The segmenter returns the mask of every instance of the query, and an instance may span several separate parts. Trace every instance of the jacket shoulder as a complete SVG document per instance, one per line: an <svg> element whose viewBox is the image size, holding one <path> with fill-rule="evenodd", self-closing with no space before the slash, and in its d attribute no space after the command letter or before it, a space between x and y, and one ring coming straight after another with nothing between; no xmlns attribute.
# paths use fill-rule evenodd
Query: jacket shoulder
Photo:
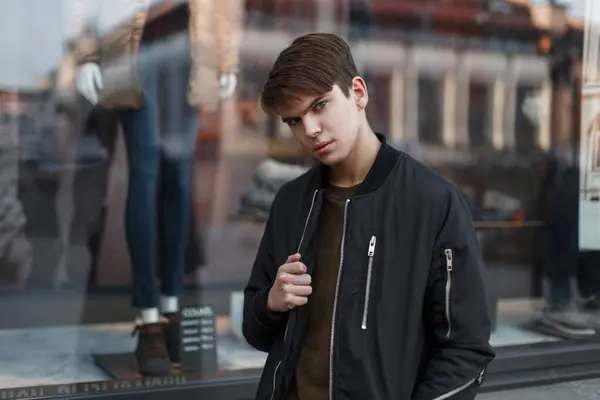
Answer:
<svg viewBox="0 0 600 400"><path fill-rule="evenodd" d="M396 182L403 188L396 193L402 193L396 198L405 207L412 207L418 215L425 216L427 220L434 225L430 226L437 232L450 214L461 220L466 219L472 221L476 214L474 205L467 195L454 184L443 177L435 171L407 155L397 172L400 176Z"/></svg>
<svg viewBox="0 0 600 400"><path fill-rule="evenodd" d="M450 208L458 209L468 213L470 218L474 218L476 214L473 202L468 197L460 188L427 166L407 155L405 159L406 164L405 168L408 173L406 176L412 176L409 192L422 204L429 204L438 209L443 215L443 210L447 210Z"/></svg>
<svg viewBox="0 0 600 400"><path fill-rule="evenodd" d="M416 160L408 155L404 154L404 159L400 168L404 170L404 176L411 177L411 189L426 196L440 197L439 196L445 197L454 192L460 190L456 186L431 168Z"/></svg>
<svg viewBox="0 0 600 400"><path fill-rule="evenodd" d="M296 203L306 194L311 186L311 182L313 182L319 172L317 166L314 166L299 176L283 184L278 190L273 203L273 208L280 209L282 205Z"/></svg>

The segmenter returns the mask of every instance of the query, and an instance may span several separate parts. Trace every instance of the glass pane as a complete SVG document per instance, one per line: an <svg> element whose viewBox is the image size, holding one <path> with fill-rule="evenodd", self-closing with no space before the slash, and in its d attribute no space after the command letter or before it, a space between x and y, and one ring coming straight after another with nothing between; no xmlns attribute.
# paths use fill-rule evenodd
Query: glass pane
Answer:
<svg viewBox="0 0 600 400"><path fill-rule="evenodd" d="M469 200L479 240L490 315L495 327L490 341L496 347L548 342L549 347L566 338L590 338L600 326L600 268L600 146L599 1L564 2L456 0L435 1L405 0L236 0L225 20L215 17L226 0L189 1L145 0L1 0L0 17L0 67L0 322L0 369L0 399L57 396L177 386L259 376L267 355L248 346L242 332L243 293L275 195L281 186L306 171L314 163L279 117L267 115L261 108L260 95L276 56L299 35L317 30L338 33L350 43L357 66L369 89L368 119L373 129L384 134L392 145L408 153L459 187Z"/></svg>
<svg viewBox="0 0 600 400"><path fill-rule="evenodd" d="M491 109L493 106L491 102L491 91L488 85L476 82L471 82L469 86L469 143L471 147L476 148L482 147L488 145L491 140Z"/></svg>
<svg viewBox="0 0 600 400"><path fill-rule="evenodd" d="M419 110L427 110L427 113L419 113L419 140L423 143L438 143L441 138L443 127L442 121L443 113L442 105L443 100L442 93L443 88L442 83L438 80L424 77L420 77L418 82L419 86L418 90Z"/></svg>
<svg viewBox="0 0 600 400"><path fill-rule="evenodd" d="M520 86L517 87L516 100L515 123L515 131L520 133L515 137L516 141L515 146L518 152L524 154L530 154L538 148L539 142L538 143L540 121L539 108L540 95L539 94L539 88Z"/></svg>

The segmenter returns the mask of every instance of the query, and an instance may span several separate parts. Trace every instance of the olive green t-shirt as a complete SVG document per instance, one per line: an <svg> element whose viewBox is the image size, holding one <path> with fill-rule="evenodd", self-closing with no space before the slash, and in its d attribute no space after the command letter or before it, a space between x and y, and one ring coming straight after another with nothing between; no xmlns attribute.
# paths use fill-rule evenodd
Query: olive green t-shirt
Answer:
<svg viewBox="0 0 600 400"><path fill-rule="evenodd" d="M307 331L296 369L295 380L290 399L307 400L328 400L329 393L330 345L334 300L340 263L340 250L343 233L344 217L344 211L346 200L352 197L357 187L345 188L329 185L326 189L322 209L319 217L318 234L318 243L316 263L311 279L312 293L308 299L308 324Z"/></svg>

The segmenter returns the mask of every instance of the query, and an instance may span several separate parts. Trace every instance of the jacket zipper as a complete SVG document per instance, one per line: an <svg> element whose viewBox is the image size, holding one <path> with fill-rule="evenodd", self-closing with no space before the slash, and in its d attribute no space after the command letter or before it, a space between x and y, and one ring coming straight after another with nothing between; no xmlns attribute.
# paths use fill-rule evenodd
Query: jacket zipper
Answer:
<svg viewBox="0 0 600 400"><path fill-rule="evenodd" d="M272 393L270 399L271 400L275 399L274 398L276 385L276 376L279 368L281 364L281 362L280 360L276 366L273 376L273 386ZM287 331L287 328L286 329ZM285 340L284 341L285 343Z"/></svg>
<svg viewBox="0 0 600 400"><path fill-rule="evenodd" d="M445 299L445 311L448 324L448 330L446 334L446 338L450 338L451 332L450 304L451 296L451 275L453 268L453 250L448 248L444 250L446 262L446 271L447 275ZM465 384L453 390L432 400L445 400L461 392L471 386L477 381L481 384L485 370L482 370L476 378L472 379Z"/></svg>
<svg viewBox="0 0 600 400"><path fill-rule="evenodd" d="M315 190L313 194L310 208L307 217L306 217L301 237L297 250L299 253L305 237L306 231L314 206L316 197L318 190ZM276 376L282 362L281 359L276 366L275 370L273 374L273 386L271 395L270 400L273 400L275 395L276 389ZM284 341L283 339L284 350L285 352L285 344L287 337L289 325L289 318L287 319L284 335Z"/></svg>
<svg viewBox="0 0 600 400"><path fill-rule="evenodd" d="M333 400L333 362L334 344L336 320L337 304L338 303L339 289L342 273L344 258L344 252L347 221L347 212L350 201L348 198L345 203L344 209L343 228L340 249L340 260L335 292L334 301L330 345L330 350L329 383L329 399Z"/></svg>
<svg viewBox="0 0 600 400"><path fill-rule="evenodd" d="M364 307L361 328L365 331L367 328L367 322L368 310L370 295L371 288L372 270L375 252L376 241L376 237L377 236L373 235L369 243L368 252L368 265L365 295Z"/></svg>
<svg viewBox="0 0 600 400"><path fill-rule="evenodd" d="M273 386L272 393L270 399L271 400L275 399L274 398L276 385L276 376L279 368L282 362L281 359L276 366L273 376ZM286 324L286 328L285 328L283 344L285 345L286 340L289 326L289 318Z"/></svg>
<svg viewBox="0 0 600 400"><path fill-rule="evenodd" d="M448 340L450 338L452 330L451 315L450 305L451 299L452 280L453 260L453 253L451 249L446 249L444 250L446 262L446 277L445 300L445 314L448 326L447 332L445 336Z"/></svg>
<svg viewBox="0 0 600 400"><path fill-rule="evenodd" d="M301 237L297 250L298 254L300 252L302 244L303 244L309 220L313 211L314 206L316 197L318 190L315 190L313 194L310 208L307 217L306 217Z"/></svg>
<svg viewBox="0 0 600 400"><path fill-rule="evenodd" d="M483 371L479 374L477 378L471 379L470 381L463 385L447 393L433 399L434 400L445 400L463 391L472 385L482 377Z"/></svg>
<svg viewBox="0 0 600 400"><path fill-rule="evenodd" d="M477 379L478 384L481 385L483 382L485 371L485 369L481 371Z"/></svg>

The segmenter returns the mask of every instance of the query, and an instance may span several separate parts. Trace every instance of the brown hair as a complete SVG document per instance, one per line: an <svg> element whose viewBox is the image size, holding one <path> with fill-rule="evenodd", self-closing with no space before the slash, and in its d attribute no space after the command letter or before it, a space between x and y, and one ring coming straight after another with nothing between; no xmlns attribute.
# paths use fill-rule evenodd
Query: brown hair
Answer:
<svg viewBox="0 0 600 400"><path fill-rule="evenodd" d="M349 45L339 36L327 33L312 33L296 38L293 43L279 54L270 72L262 92L261 101L262 108L269 114L274 114L276 105L289 105L290 101L299 100L298 96L307 95L319 96L331 91L336 83L345 95L349 96L353 78L357 76L358 72L353 59Z"/></svg>

